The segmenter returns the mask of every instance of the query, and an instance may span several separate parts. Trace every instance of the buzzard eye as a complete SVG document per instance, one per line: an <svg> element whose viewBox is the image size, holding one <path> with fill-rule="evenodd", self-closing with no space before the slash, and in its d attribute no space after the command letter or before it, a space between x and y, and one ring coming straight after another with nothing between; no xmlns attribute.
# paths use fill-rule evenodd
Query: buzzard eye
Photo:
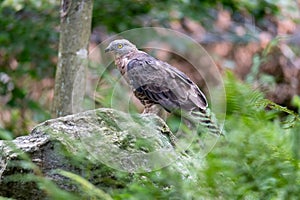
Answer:
<svg viewBox="0 0 300 200"><path fill-rule="evenodd" d="M124 46L122 44L118 44L118 48L120 49Z"/></svg>

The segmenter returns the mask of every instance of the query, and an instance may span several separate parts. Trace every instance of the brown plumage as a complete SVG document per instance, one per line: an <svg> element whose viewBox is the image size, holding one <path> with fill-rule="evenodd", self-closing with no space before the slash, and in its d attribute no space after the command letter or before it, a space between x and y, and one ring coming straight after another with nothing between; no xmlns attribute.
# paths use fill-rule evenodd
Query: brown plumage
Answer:
<svg viewBox="0 0 300 200"><path fill-rule="evenodd" d="M135 45L124 39L112 41L105 50L105 52L112 51L115 57L115 63L121 73L132 88L135 95L145 107L144 113L153 113L157 114L159 111L158 105L159 105L169 112L176 112L182 110L190 114L195 118L212 133L217 134L221 134L216 124L212 121L210 116L207 112L207 101L205 95L200 90L195 83L194 83L182 72L165 62L159 60L142 51L138 50Z"/></svg>

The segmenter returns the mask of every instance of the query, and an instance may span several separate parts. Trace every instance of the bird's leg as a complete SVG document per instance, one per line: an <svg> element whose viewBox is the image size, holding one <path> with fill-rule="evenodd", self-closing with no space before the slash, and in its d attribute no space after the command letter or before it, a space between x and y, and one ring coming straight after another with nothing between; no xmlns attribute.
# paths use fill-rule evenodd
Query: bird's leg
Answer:
<svg viewBox="0 0 300 200"><path fill-rule="evenodd" d="M155 114L164 120L166 120L167 116L167 115L166 111L160 106L161 105L155 104L148 105L150 104L146 105L145 104L145 108L142 114Z"/></svg>
<svg viewBox="0 0 300 200"><path fill-rule="evenodd" d="M145 108L142 114L154 114L160 117L162 119L160 120L166 121L167 117L167 112L165 111L163 107L162 107L158 104L147 104L146 103ZM175 147L177 142L177 138L176 137L169 129L167 125L161 127L161 133L168 136L167 137L170 139L171 144Z"/></svg>

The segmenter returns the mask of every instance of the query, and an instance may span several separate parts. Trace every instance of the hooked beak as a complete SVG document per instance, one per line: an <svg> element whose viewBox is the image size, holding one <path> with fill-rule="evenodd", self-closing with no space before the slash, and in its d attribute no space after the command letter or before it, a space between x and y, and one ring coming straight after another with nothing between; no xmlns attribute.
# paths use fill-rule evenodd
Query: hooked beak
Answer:
<svg viewBox="0 0 300 200"><path fill-rule="evenodd" d="M112 51L112 50L109 45L105 50L105 54L106 53L110 51Z"/></svg>

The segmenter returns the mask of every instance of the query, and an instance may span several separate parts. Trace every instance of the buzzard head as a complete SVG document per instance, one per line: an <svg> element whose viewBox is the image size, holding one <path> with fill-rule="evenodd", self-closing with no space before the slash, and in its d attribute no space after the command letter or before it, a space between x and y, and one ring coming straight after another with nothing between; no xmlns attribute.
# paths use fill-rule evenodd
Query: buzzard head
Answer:
<svg viewBox="0 0 300 200"><path fill-rule="evenodd" d="M105 52L111 52L118 57L130 53L128 52L138 51L138 50L135 45L131 43L127 40L123 39L118 39L120 40L115 40L111 42L105 50Z"/></svg>

